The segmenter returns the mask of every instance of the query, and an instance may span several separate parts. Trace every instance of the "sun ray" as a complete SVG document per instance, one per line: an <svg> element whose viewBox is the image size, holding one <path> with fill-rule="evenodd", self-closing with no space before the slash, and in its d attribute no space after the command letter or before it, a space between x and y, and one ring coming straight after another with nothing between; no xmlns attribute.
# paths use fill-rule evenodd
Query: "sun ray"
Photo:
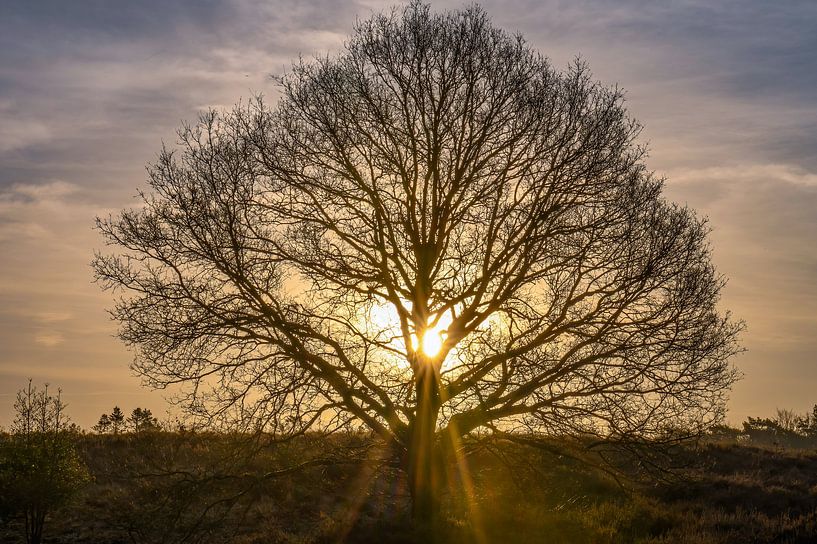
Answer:
<svg viewBox="0 0 817 544"><path fill-rule="evenodd" d="M453 455L459 476L459 480L469 512L469 518L471 522L475 544L487 544L488 541L476 496L473 480L462 447L462 442L455 428L452 425L449 429L449 438L452 444L452 449Z"/></svg>

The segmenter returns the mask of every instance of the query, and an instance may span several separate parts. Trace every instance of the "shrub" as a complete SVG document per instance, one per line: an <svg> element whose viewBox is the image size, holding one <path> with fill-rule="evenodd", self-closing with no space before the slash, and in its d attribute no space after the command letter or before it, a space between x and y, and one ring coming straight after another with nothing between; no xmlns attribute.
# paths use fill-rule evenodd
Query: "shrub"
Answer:
<svg viewBox="0 0 817 544"><path fill-rule="evenodd" d="M59 392L56 397L49 395L47 387L40 391L29 382L28 387L18 393L15 405L16 416L11 435L4 436L0 444L0 515L5 519L21 514L24 518L26 543L37 544L41 542L46 516L67 502L89 478L88 473L77 452L75 427L69 427Z"/></svg>

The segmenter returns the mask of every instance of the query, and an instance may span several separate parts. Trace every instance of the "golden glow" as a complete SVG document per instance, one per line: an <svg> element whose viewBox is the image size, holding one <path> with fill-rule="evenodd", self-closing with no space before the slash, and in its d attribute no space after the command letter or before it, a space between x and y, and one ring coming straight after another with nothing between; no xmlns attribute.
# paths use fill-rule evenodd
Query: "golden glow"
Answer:
<svg viewBox="0 0 817 544"><path fill-rule="evenodd" d="M377 301L366 307L363 324L367 333L375 335L385 348L400 350L402 342L402 335L399 318L396 308L388 303ZM426 327L420 328L410 335L409 339L412 351L419 352L432 359L440 357L448 335L448 329L453 321L453 314L449 311L441 314L433 314L429 319ZM397 357L395 353L384 353L393 365L404 369L408 364L408 360ZM410 310L410 302L402 301L408 313Z"/></svg>
<svg viewBox="0 0 817 544"><path fill-rule="evenodd" d="M375 349L384 366L382 371L388 371L392 368L402 372L410 367L409 360L397 354L404 350L403 337L400 325L400 320L396 308L391 304L378 300L370 303L361 316L360 326L365 333L380 343L380 347Z"/></svg>
<svg viewBox="0 0 817 544"><path fill-rule="evenodd" d="M440 353L447 337L447 330L453 320L452 316L448 312L435 319L429 321L430 325L424 330L420 343L416 335L411 336L412 346L415 351L419 350L429 358L436 358Z"/></svg>
<svg viewBox="0 0 817 544"><path fill-rule="evenodd" d="M393 305L385 303L375 303L370 306L368 318L369 323L377 329L394 334L399 334L399 318L396 310Z"/></svg>
<svg viewBox="0 0 817 544"><path fill-rule="evenodd" d="M426 330L423 336L421 344L423 353L428 357L433 358L437 356L441 350L445 339L443 337L444 333L436 328L432 328Z"/></svg>

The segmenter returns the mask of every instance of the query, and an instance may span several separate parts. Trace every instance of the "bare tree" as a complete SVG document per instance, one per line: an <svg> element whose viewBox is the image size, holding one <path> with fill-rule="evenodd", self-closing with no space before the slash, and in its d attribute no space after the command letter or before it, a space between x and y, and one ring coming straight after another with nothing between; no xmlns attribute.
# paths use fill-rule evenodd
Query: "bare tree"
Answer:
<svg viewBox="0 0 817 544"><path fill-rule="evenodd" d="M740 326L715 309L724 281L711 266L706 223L687 209L663 200L661 182L644 167L645 148L635 143L641 127L624 111L622 91L597 84L580 61L559 72L520 38L496 29L479 6L437 15L422 3L414 3L359 23L340 55L295 64L280 81L282 99L272 108L259 98L225 113L210 112L180 131L179 149L164 149L149 171L150 191L143 194L143 206L97 222L101 232L120 254L98 256L93 264L101 284L123 293L112 315L121 322L121 338L136 349L134 367L153 387L188 384L183 402L191 413L222 425L240 423L287 437L317 428L330 431L361 423L403 452L416 518L428 519L434 512L443 456L456 450L460 438L476 431L505 436L594 435L609 439L658 437L668 428L700 429L722 417L726 392L736 376L729 363Z"/></svg>
<svg viewBox="0 0 817 544"><path fill-rule="evenodd" d="M40 389L33 385L33 380L29 379L27 387L18 391L14 405L15 417L10 430L13 434L26 437L38 435L56 434L67 431L69 422L65 414L66 405L62 402L61 389L57 390L57 396L49 395L49 383L45 384L44 388Z"/></svg>
<svg viewBox="0 0 817 544"><path fill-rule="evenodd" d="M774 420L779 426L783 430L790 433L796 433L801 426L803 426L803 421L808 417L804 418L791 409L781 409L777 408Z"/></svg>
<svg viewBox="0 0 817 544"><path fill-rule="evenodd" d="M65 411L67 405L62 401L60 388L56 395L50 394L48 384L42 389L35 387L30 379L27 387L18 391L14 405L15 417L10 429L10 434L0 439L0 518L10 515L20 515L24 521L25 541L29 544L38 544L42 541L46 518L68 502L88 480L87 470L79 456L76 445L76 426L70 423Z"/></svg>

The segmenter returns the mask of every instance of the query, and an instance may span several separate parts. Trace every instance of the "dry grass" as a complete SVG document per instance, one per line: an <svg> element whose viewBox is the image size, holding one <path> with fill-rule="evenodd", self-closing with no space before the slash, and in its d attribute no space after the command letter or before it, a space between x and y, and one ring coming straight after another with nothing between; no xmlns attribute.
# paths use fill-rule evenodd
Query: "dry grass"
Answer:
<svg viewBox="0 0 817 544"><path fill-rule="evenodd" d="M467 480L454 468L441 519L431 535L414 533L407 517L408 499L400 471L365 463L319 466L260 480L257 476L334 448L358 447L365 439L354 437L331 439L313 437L296 444L264 449L250 462L241 461L231 440L213 435L186 436L164 433L137 437L83 436L81 449L95 480L71 506L51 517L46 528L46 542L232 542L243 543L414 542L419 541L493 543L733 543L756 542L799 543L817 542L817 452L749 447L735 444L710 444L677 452L676 459L689 466L668 481L644 480L624 490L605 474L574 461L507 445L498 454L516 467L512 472L497 456L485 451L468 459ZM18 528L13 523L0 530L1 542L15 542Z"/></svg>

